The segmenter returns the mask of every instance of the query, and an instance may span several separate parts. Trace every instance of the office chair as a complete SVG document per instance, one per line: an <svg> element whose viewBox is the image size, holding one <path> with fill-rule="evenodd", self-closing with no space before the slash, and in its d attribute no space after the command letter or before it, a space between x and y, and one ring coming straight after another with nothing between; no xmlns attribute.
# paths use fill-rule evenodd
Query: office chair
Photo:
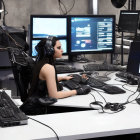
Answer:
<svg viewBox="0 0 140 140"><path fill-rule="evenodd" d="M17 95L19 95L21 99L22 103L23 102L27 99L28 94L26 93L28 93L28 89L29 89L32 77L32 73L33 67L35 63L33 59L29 56L28 55L24 56L23 57L23 53L20 54L20 59L18 57L18 61L17 59L14 54L13 50L10 50L9 53L10 61L11 59L12 69L13 73L17 89ZM20 63L19 61L20 60Z"/></svg>
<svg viewBox="0 0 140 140"><path fill-rule="evenodd" d="M20 108L25 114L30 115L37 115L46 113L46 107L58 101L57 100L57 99L46 96L44 97L39 97L33 96L29 98L28 97L28 91L30 87L31 82L33 74L33 68L35 64L35 63L31 57L26 54L25 56L24 53L25 52L18 50L11 50L10 53L10 59L12 63L12 68L15 81L17 88L17 90L19 93L21 100L23 103L20 107Z"/></svg>

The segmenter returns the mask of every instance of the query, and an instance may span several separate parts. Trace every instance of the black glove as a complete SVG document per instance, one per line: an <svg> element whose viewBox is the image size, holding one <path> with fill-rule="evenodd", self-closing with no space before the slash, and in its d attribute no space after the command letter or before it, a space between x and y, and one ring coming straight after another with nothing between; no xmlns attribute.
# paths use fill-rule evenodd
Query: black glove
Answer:
<svg viewBox="0 0 140 140"><path fill-rule="evenodd" d="M80 88L75 91L77 91L77 95L84 95L88 94L91 90L89 86L83 85L85 86L83 86Z"/></svg>

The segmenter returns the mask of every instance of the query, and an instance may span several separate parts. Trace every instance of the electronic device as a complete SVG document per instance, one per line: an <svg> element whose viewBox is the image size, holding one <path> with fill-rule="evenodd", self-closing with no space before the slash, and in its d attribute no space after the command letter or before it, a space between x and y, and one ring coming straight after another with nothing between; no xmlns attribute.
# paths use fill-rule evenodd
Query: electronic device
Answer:
<svg viewBox="0 0 140 140"><path fill-rule="evenodd" d="M69 54L69 60L75 55L82 54L103 53L111 53L114 51L115 41L115 15L69 15L65 16L59 15L31 15L30 22L30 55L32 56L36 56L37 54L35 47L40 40L48 36L56 36L60 40L64 54Z"/></svg>
<svg viewBox="0 0 140 140"><path fill-rule="evenodd" d="M105 91L106 93L111 94L119 94L127 92L122 89L116 86L112 86L112 85L104 83L104 82L98 79L96 79L92 77L91 77L87 80L87 84L92 87L95 88L101 89Z"/></svg>
<svg viewBox="0 0 140 140"><path fill-rule="evenodd" d="M140 42L132 42L131 45L128 58L128 62L126 72L120 73L120 72L115 75L127 81L127 83L132 84L138 84L138 78L139 80L138 76L140 76Z"/></svg>
<svg viewBox="0 0 140 140"><path fill-rule="evenodd" d="M139 17L140 11L136 10L130 10L132 11L128 10L122 10L121 9L120 14L118 25L118 31L121 32L125 32L136 33L138 28L139 22Z"/></svg>
<svg viewBox="0 0 140 140"><path fill-rule="evenodd" d="M80 84L75 82L71 80L65 80L67 81L63 81L62 84L68 88L72 90L74 89L78 89L82 87L81 86Z"/></svg>
<svg viewBox="0 0 140 140"><path fill-rule="evenodd" d="M118 72L117 71L116 76L124 80L123 82L126 82L131 85L137 85L138 83L139 77L135 75L125 72ZM122 80L121 79L121 81L122 81Z"/></svg>
<svg viewBox="0 0 140 140"><path fill-rule="evenodd" d="M28 118L15 104L7 94L5 91L1 91L0 94L0 98L1 96L0 101L0 126L3 127L15 126L20 125L24 125L28 123Z"/></svg>
<svg viewBox="0 0 140 140"><path fill-rule="evenodd" d="M127 70L126 71L134 75L136 75L140 76L140 42L132 42L131 45L129 53L128 62L127 66Z"/></svg>
<svg viewBox="0 0 140 140"><path fill-rule="evenodd" d="M116 86L113 86L108 84L106 85L101 88L101 89L110 94L119 94L126 93L126 91Z"/></svg>
<svg viewBox="0 0 140 140"><path fill-rule="evenodd" d="M70 29L70 40L69 57L72 57L75 55L101 53L111 53L114 51L115 41L115 16L113 15L71 15L69 19ZM69 58L71 59L73 58Z"/></svg>
<svg viewBox="0 0 140 140"><path fill-rule="evenodd" d="M83 72L83 69L72 67L74 66L66 65L56 65L56 71L58 74L67 73L81 72Z"/></svg>
<svg viewBox="0 0 140 140"><path fill-rule="evenodd" d="M123 104L119 103L111 103L110 102L106 103L106 105L104 107L104 109L110 109L112 111L120 111L126 108L125 107Z"/></svg>
<svg viewBox="0 0 140 140"><path fill-rule="evenodd" d="M86 64L84 65L83 66L85 71L122 71L126 69L127 68L125 68L121 66L110 64Z"/></svg>
<svg viewBox="0 0 140 140"><path fill-rule="evenodd" d="M49 36L57 36L60 41L62 45L63 53L64 55L67 54L67 18L66 16L58 15L31 15L30 20L30 56L31 56L35 57L37 54L35 47L42 38L45 38Z"/></svg>

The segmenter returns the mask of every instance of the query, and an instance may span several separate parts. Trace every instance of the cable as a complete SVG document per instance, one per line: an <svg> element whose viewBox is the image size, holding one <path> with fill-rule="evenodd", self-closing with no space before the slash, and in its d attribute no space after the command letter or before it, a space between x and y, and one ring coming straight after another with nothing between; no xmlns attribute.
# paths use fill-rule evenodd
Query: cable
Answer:
<svg viewBox="0 0 140 140"><path fill-rule="evenodd" d="M60 0L58 0L59 7L60 13L61 15L61 11L63 15L67 15L73 8L75 4L75 0L73 0L73 3L71 8L67 10L67 9L64 3ZM64 7L64 11L63 9ZM63 7L62 8L62 6L63 6Z"/></svg>
<svg viewBox="0 0 140 140"><path fill-rule="evenodd" d="M90 88L95 91L102 97L105 102L106 103L107 103L106 99L100 94L100 92L92 87Z"/></svg>
<svg viewBox="0 0 140 140"><path fill-rule="evenodd" d="M75 4L75 0L73 0L73 4L71 8L67 11L67 14L72 10Z"/></svg>
<svg viewBox="0 0 140 140"><path fill-rule="evenodd" d="M63 2L61 2L61 0L58 0L58 3L59 3L59 10L60 10L60 14L61 14L61 11L63 15L67 15L67 10L64 4L63 4ZM62 7L63 6L65 11L64 12ZM61 5L63 5L61 6Z"/></svg>
<svg viewBox="0 0 140 140"><path fill-rule="evenodd" d="M14 43L14 44L22 49L24 49L24 47L17 43L13 37L12 39L12 36L5 30L0 26L0 30L8 36ZM9 40L8 39L8 41L9 41ZM10 43L9 42L9 44L10 44Z"/></svg>
<svg viewBox="0 0 140 140"><path fill-rule="evenodd" d="M30 117L28 117L28 118L41 124L49 128L55 133L57 140L59 140L58 134L56 133L54 129L53 129L49 126L37 120Z"/></svg>
<svg viewBox="0 0 140 140"><path fill-rule="evenodd" d="M121 86L126 90L134 93L135 92L124 87L124 86L129 84L125 84Z"/></svg>
<svg viewBox="0 0 140 140"><path fill-rule="evenodd" d="M96 99L94 95L90 92L90 93L96 102Z"/></svg>

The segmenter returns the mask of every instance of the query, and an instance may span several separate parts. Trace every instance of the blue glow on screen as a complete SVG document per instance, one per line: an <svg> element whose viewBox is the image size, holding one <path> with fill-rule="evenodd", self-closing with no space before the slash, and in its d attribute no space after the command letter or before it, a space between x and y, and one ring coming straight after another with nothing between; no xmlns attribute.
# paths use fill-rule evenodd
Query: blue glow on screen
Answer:
<svg viewBox="0 0 140 140"><path fill-rule="evenodd" d="M78 52L95 51L112 50L113 48L113 18L107 17L71 17L71 52Z"/></svg>
<svg viewBox="0 0 140 140"><path fill-rule="evenodd" d="M62 37L67 35L67 22L66 18L51 18L45 17L47 18L43 17L45 18L34 17L33 20L33 38L46 38L47 36L51 36Z"/></svg>
<svg viewBox="0 0 140 140"><path fill-rule="evenodd" d="M39 42L41 40L32 40L32 56L36 56L37 55L37 51L36 51L35 47ZM67 53L67 44L66 40L60 40L62 39L58 40L61 42L61 46L63 51L63 55L65 53Z"/></svg>

